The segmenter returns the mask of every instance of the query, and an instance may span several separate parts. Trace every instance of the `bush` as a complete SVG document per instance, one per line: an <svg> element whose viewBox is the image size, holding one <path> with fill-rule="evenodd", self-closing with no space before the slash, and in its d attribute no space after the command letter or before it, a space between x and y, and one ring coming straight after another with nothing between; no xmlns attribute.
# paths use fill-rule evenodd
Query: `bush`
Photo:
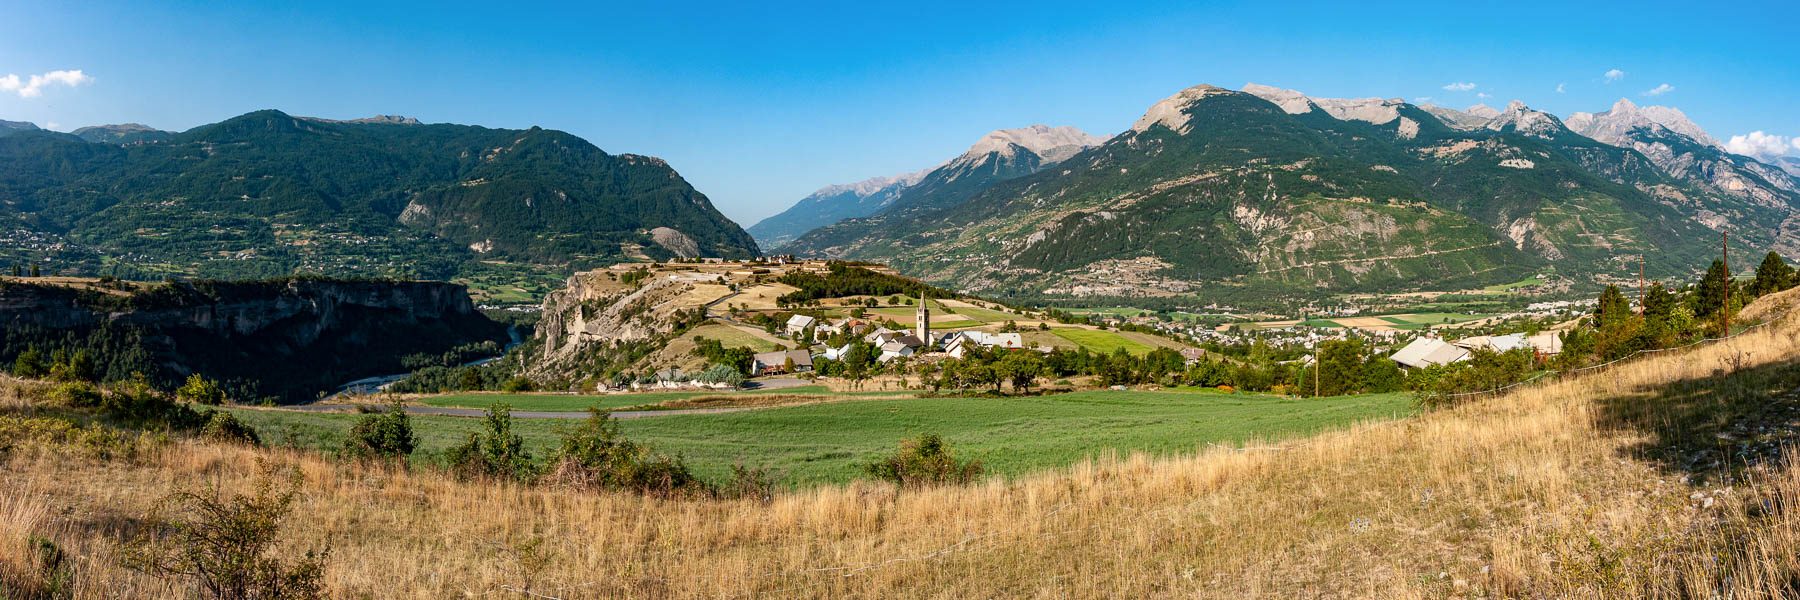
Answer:
<svg viewBox="0 0 1800 600"><path fill-rule="evenodd" d="M979 460L960 462L953 457L941 438L935 434L923 434L919 438L903 440L896 454L865 466L865 471L880 479L896 483L903 487L908 487L952 483L968 483L982 474L983 468Z"/></svg>
<svg viewBox="0 0 1800 600"><path fill-rule="evenodd" d="M131 459L137 455L143 436L131 436L119 430L96 423L81 425L65 419L41 417L0 416L0 457L16 447L45 447L60 456L76 453L99 459Z"/></svg>
<svg viewBox="0 0 1800 600"><path fill-rule="evenodd" d="M522 438L510 430L510 405L503 403L496 403L489 408L486 417L486 432L470 432L465 442L449 449L445 455L452 471L463 477L489 477L515 480L524 483L530 483L536 476L536 466L525 449Z"/></svg>
<svg viewBox="0 0 1800 600"><path fill-rule="evenodd" d="M206 420L199 433L200 437L210 441L222 443L238 443L250 445L260 445L260 440L254 428L240 420L230 412L215 410L207 410L203 415Z"/></svg>
<svg viewBox="0 0 1800 600"><path fill-rule="evenodd" d="M207 418L185 405L171 401L151 387L140 373L133 380L116 385L109 394L104 394L99 410L108 417L136 427L163 427L174 430L191 431L205 425Z"/></svg>
<svg viewBox="0 0 1800 600"><path fill-rule="evenodd" d="M502 386L502 391L509 393L529 392L535 390L535 384L531 379L521 376L507 380Z"/></svg>
<svg viewBox="0 0 1800 600"><path fill-rule="evenodd" d="M128 568L162 578L191 580L204 597L220 599L275 598L304 600L325 597L323 586L324 565L329 551L308 552L290 564L274 552L282 521L290 512L301 481L300 470L290 467L284 485L277 486L278 467L259 459L261 472L253 495L224 498L212 484L198 491L179 491L163 499L146 517L146 531L123 548L121 562Z"/></svg>
<svg viewBox="0 0 1800 600"><path fill-rule="evenodd" d="M208 379L197 373L190 375L184 384L175 392L178 400L206 405L215 406L223 404L225 397L224 392L216 382Z"/></svg>
<svg viewBox="0 0 1800 600"><path fill-rule="evenodd" d="M91 384L78 382L61 384L51 391L51 398L61 405L76 408L90 408L99 406L103 400L102 393Z"/></svg>
<svg viewBox="0 0 1800 600"><path fill-rule="evenodd" d="M345 443L344 454L355 457L404 458L410 455L417 445L417 437L411 426L409 416L405 413L401 403L395 402L388 413L363 416L353 427Z"/></svg>
<svg viewBox="0 0 1800 600"><path fill-rule="evenodd" d="M14 376L22 378L39 378L48 374L48 369L44 362L43 353L34 347L20 353L16 358L11 372Z"/></svg>
<svg viewBox="0 0 1800 600"><path fill-rule="evenodd" d="M606 413L596 408L589 408L589 417L578 426L563 432L561 446L555 456L551 478L561 484L600 489L621 489L663 495L706 492L706 485L690 473L683 461L654 454L647 448L619 435L617 423Z"/></svg>

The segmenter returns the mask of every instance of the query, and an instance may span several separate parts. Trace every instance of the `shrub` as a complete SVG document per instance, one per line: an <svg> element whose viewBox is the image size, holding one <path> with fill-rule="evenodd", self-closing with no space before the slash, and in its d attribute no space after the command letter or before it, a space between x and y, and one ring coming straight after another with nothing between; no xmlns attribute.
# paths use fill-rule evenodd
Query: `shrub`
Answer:
<svg viewBox="0 0 1800 600"><path fill-rule="evenodd" d="M328 550L308 553L289 563L277 555L274 547L283 520L289 515L302 478L298 468L289 468L284 485L277 482L280 469L271 463L259 460L260 473L253 495L224 498L213 484L196 491L179 491L161 500L146 517L146 531L123 548L121 561L125 567L161 578L190 580L204 597L220 599L264 598L305 599L324 598L323 577Z"/></svg>
<svg viewBox="0 0 1800 600"><path fill-rule="evenodd" d="M62 419L43 417L0 416L0 456L17 447L36 447L49 449L60 455L75 452L95 458L106 459L118 458L127 459L134 458L138 453L142 436L131 436L119 430L95 423L81 425Z"/></svg>
<svg viewBox="0 0 1800 600"><path fill-rule="evenodd" d="M208 379L197 373L190 375L184 384L175 392L178 400L206 405L215 406L223 404L225 397L224 392L216 382Z"/></svg>
<svg viewBox="0 0 1800 600"><path fill-rule="evenodd" d="M498 402L488 409L485 422L486 430L482 432L470 432L465 442L449 449L445 455L453 472L464 477L490 477L511 479L528 484L536 475L536 466L525 449L522 438L510 430L510 405Z"/></svg>
<svg viewBox="0 0 1800 600"><path fill-rule="evenodd" d="M115 386L109 394L105 394L100 404L100 410L104 415L127 424L140 427L156 426L185 431L197 429L206 423L206 417L185 405L171 401L151 387L140 373L134 379Z"/></svg>
<svg viewBox="0 0 1800 600"><path fill-rule="evenodd" d="M79 408L89 408L99 406L103 399L102 394L92 384L77 382L58 385L51 393L51 399L64 406Z"/></svg>
<svg viewBox="0 0 1800 600"><path fill-rule="evenodd" d="M395 402L388 413L364 416L354 425L345 444L345 454L356 457L403 458L410 455L417 445L417 437L410 424L410 419L399 402Z"/></svg>
<svg viewBox="0 0 1800 600"><path fill-rule="evenodd" d="M740 464L734 464L732 478L716 490L716 496L727 499L753 499L766 503L772 501L777 485L774 475L764 468L750 468Z"/></svg>
<svg viewBox="0 0 1800 600"><path fill-rule="evenodd" d="M502 391L509 393L529 392L535 390L535 384L531 379L521 376L507 380L502 386Z"/></svg>
<svg viewBox="0 0 1800 600"><path fill-rule="evenodd" d="M618 431L617 423L597 408L589 407L590 416L579 425L563 432L561 445L553 460L552 480L565 485L602 489L620 489L663 495L704 492L706 486L690 472L682 460L653 454L648 448L624 438Z"/></svg>
<svg viewBox="0 0 1800 600"><path fill-rule="evenodd" d="M210 441L222 443L238 443L250 445L260 445L260 440L253 426L238 419L233 413L209 409L203 415L206 420L199 433L200 437Z"/></svg>
<svg viewBox="0 0 1800 600"><path fill-rule="evenodd" d="M984 471L980 460L960 462L951 454L941 438L935 434L924 434L917 438L903 440L896 454L865 466L866 472L880 479L896 483L904 487L971 482Z"/></svg>

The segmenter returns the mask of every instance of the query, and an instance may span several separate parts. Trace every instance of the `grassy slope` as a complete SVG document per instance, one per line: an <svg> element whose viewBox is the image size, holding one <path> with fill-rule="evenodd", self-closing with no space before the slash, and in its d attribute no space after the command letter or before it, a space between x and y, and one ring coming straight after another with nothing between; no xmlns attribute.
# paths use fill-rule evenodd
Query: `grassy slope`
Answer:
<svg viewBox="0 0 1800 600"><path fill-rule="evenodd" d="M299 465L305 479L295 518L283 530L286 548L333 548L326 585L333 596L416 598L505 594L522 583L504 547L541 539L547 562L533 580L534 592L559 597L1197 597L1210 598L1679 597L1790 598L1800 561L1800 472L1777 460L1800 404L1791 390L1800 385L1800 325L1790 322L1723 343L1646 359L1412 419L1169 460L1126 457L973 486L898 492L884 486L829 487L769 501L675 501L448 480L436 472L367 469L284 450L259 450L182 441L136 462L102 462L15 451L0 471L0 566L28 564L27 535L48 536L76 557L75 598L172 596L177 589L117 567L117 545L163 493L211 482L232 493L248 490L258 457ZM1753 465L1724 482L1712 464L1723 450ZM18 410L17 392L0 389L0 406Z"/></svg>
<svg viewBox="0 0 1800 600"><path fill-rule="evenodd" d="M1126 338L1116 332L1097 330L1066 328L1057 328L1050 331L1055 335L1086 348L1090 351L1105 354L1109 354L1122 347L1132 355L1148 354L1154 348Z"/></svg>

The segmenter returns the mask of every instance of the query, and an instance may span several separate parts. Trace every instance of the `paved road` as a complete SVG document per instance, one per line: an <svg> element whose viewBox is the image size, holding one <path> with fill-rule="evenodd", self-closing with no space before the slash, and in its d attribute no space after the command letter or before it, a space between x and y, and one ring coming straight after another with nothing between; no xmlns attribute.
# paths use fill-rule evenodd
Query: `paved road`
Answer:
<svg viewBox="0 0 1800 600"><path fill-rule="evenodd" d="M724 408L710 408L654 411L614 411L609 414L615 419L625 419L692 414L706 414L735 412L755 409L761 407L728 407ZM407 406L403 410L410 415L482 417L487 413L484 409L449 407ZM584 412L511 411L511 416L515 418L534 419L584 419L589 415ZM291 410L315 412L354 411L358 405L330 404L310 404L284 407Z"/></svg>

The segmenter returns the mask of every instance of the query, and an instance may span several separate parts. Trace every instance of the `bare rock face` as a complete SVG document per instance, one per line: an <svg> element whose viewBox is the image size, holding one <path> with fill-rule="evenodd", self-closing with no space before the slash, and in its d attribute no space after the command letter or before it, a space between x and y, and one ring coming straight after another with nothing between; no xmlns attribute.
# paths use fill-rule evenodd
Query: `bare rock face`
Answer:
<svg viewBox="0 0 1800 600"><path fill-rule="evenodd" d="M544 301L536 335L542 347L529 369L528 375L538 378L557 378L569 372L588 354L621 344L651 340L673 332L678 324L674 312L682 296L693 287L693 282L675 278L651 279L634 288L620 283L616 274L605 269L578 273L570 277L563 288L547 295Z"/></svg>
<svg viewBox="0 0 1800 600"><path fill-rule="evenodd" d="M683 258L693 258L700 256L700 247L693 239L677 230L667 227L656 227L649 231L653 241L668 250Z"/></svg>

